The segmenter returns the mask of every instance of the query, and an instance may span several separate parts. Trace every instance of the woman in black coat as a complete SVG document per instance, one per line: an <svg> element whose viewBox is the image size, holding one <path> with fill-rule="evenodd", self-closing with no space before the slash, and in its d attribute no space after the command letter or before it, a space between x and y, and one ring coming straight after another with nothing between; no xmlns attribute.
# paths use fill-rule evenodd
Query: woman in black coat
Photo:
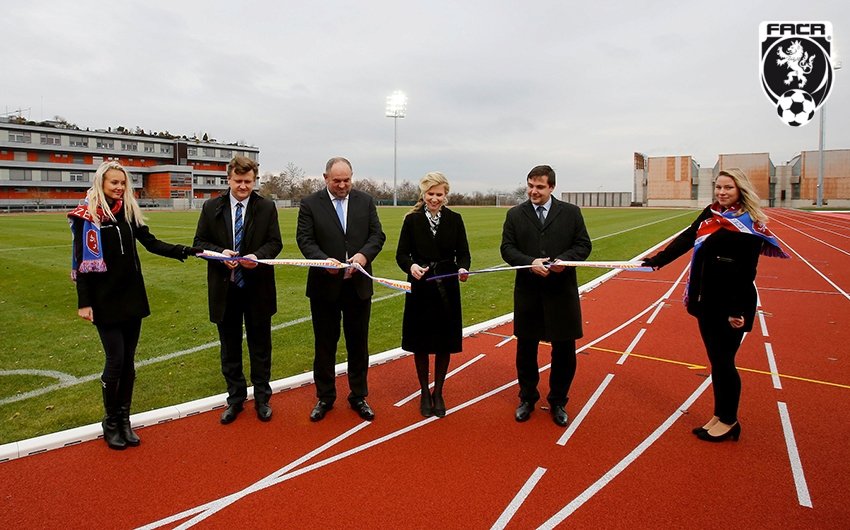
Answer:
<svg viewBox="0 0 850 530"><path fill-rule="evenodd" d="M101 380L105 417L102 423L105 441L111 449L120 449L141 444L131 427L129 419L135 375L134 360L142 319L150 314L136 243L140 242L149 252L181 260L202 250L158 241L149 231L133 193L132 181L126 170L115 160L101 163L95 174L92 186L87 193L85 202L67 214L73 235L72 260L72 277L75 281L78 297L78 315L96 326L107 358Z"/></svg>
<svg viewBox="0 0 850 530"><path fill-rule="evenodd" d="M693 248L689 281L686 289L685 302L688 312L696 317L710 363L714 396L714 416L704 425L693 429L693 433L701 440L717 442L729 439L738 440L742 429L737 416L742 382L735 366L735 357L744 335L753 328L758 296L754 284L760 254L788 258L765 225L767 218L760 208L759 199L745 173L734 167L720 172L715 182L715 202L704 209L691 226L680 234L663 250L644 261L644 265L659 269Z"/></svg>
<svg viewBox="0 0 850 530"><path fill-rule="evenodd" d="M419 382L421 387L420 412L425 417L445 415L446 408L442 392L451 354L462 351L462 319L459 281L466 281L471 259L464 224L461 216L445 207L450 184L442 173L432 172L425 175L419 183L420 199L404 220L395 258L402 271L406 272L411 283L411 293L406 295L402 331L402 349L413 352ZM429 393L429 354L435 354L434 394ZM429 281L429 277L460 272L460 275Z"/></svg>

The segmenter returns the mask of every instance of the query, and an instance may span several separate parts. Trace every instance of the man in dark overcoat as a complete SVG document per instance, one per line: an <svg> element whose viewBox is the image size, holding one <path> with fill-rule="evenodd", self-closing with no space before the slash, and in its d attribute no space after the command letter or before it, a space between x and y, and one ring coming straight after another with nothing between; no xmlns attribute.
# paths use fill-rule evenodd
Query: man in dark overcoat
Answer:
<svg viewBox="0 0 850 530"><path fill-rule="evenodd" d="M555 171L547 165L533 167L527 177L527 195L529 200L509 209L504 223L501 250L502 257L510 266L531 266L516 271L514 294L514 334L517 339L516 363L518 376L520 404L516 410L515 419L520 422L528 420L540 395L537 389L539 378L537 355L539 342L543 341L551 343L551 360L548 401L553 420L558 426L567 426L568 416L565 410L569 389L576 371L576 339L582 338L582 322L575 268L548 264L554 260L577 261L585 260L591 252L591 242L578 206L561 201L552 196L556 181Z"/></svg>
<svg viewBox="0 0 850 530"><path fill-rule="evenodd" d="M315 346L314 368L313 372L318 401L310 415L312 421L320 421L332 407L336 398L335 377L336 352L342 323L348 357L349 404L364 420L371 421L374 417L374 412L365 400L368 394L367 375L369 361L368 336L373 287L371 279L349 268L344 270L311 267L308 273L306 293L310 300ZM370 195L352 188L352 166L346 158L334 157L328 161L323 175L326 187L302 199L297 220L296 241L304 257L308 259L329 259L342 263L357 263L370 274L372 263L382 248L386 238L378 217L374 199Z"/></svg>
<svg viewBox="0 0 850 530"><path fill-rule="evenodd" d="M227 407L220 417L221 424L230 424L243 409L243 403L247 397L247 387L242 364L243 318L249 354L251 381L254 387L254 402L257 415L261 421L270 421L272 413L269 400L272 393L270 385L272 344L271 339L271 317L277 311L274 267L250 261L219 261L209 260L208 265L208 295L210 320L217 324L221 345L221 369L227 385ZM194 246L222 253L228 256L241 256L251 259L273 259L282 251L282 244L276 206L274 202L257 194L254 190L258 176L258 164L252 159L240 155L233 158L228 165L228 191L217 198L209 199L204 205L197 225Z"/></svg>

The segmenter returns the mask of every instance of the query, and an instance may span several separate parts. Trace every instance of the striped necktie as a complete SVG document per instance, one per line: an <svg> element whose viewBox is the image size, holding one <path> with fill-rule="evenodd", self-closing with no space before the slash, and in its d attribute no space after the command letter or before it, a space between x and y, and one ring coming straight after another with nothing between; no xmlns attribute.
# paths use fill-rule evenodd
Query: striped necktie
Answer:
<svg viewBox="0 0 850 530"><path fill-rule="evenodd" d="M238 202L236 206L235 223L234 249L238 254L240 251L244 231L243 224L243 217L242 212L243 206L241 202ZM244 287L245 283L241 266L237 266L233 272L233 280L239 288Z"/></svg>
<svg viewBox="0 0 850 530"><path fill-rule="evenodd" d="M545 218L544 214L546 210L544 206L538 206L537 208L537 212L540 223L542 226L545 222Z"/></svg>

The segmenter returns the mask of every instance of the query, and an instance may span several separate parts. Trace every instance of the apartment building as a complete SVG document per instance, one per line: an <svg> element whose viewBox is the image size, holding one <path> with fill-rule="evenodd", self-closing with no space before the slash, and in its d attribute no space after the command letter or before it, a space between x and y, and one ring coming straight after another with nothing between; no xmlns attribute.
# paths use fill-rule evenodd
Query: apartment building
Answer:
<svg viewBox="0 0 850 530"><path fill-rule="evenodd" d="M63 208L77 204L90 186L95 170L104 160L117 160L131 172L140 203L144 206L191 207L194 199L206 199L216 195L226 187L226 165L234 155L243 155L258 161L259 151L256 147L161 134L147 134L125 130L82 130L65 122L51 121L35 123L16 118L0 118L0 209Z"/></svg>

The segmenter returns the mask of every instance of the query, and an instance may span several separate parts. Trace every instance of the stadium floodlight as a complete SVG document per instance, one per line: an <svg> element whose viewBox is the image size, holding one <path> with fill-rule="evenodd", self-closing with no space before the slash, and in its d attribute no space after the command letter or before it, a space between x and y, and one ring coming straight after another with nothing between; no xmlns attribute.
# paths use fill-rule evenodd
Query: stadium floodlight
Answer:
<svg viewBox="0 0 850 530"><path fill-rule="evenodd" d="M394 119L394 163L393 186L393 205L397 206L397 126L398 118L404 118L407 106L407 96L402 92L397 90L387 97L386 110L385 116Z"/></svg>
<svg viewBox="0 0 850 530"><path fill-rule="evenodd" d="M820 109L819 144L819 153L818 176L816 202L816 207L820 209L823 205L824 185L824 170L825 158L824 154L825 132L825 102ZM841 69L842 63L840 59L835 61L832 66L834 71Z"/></svg>

